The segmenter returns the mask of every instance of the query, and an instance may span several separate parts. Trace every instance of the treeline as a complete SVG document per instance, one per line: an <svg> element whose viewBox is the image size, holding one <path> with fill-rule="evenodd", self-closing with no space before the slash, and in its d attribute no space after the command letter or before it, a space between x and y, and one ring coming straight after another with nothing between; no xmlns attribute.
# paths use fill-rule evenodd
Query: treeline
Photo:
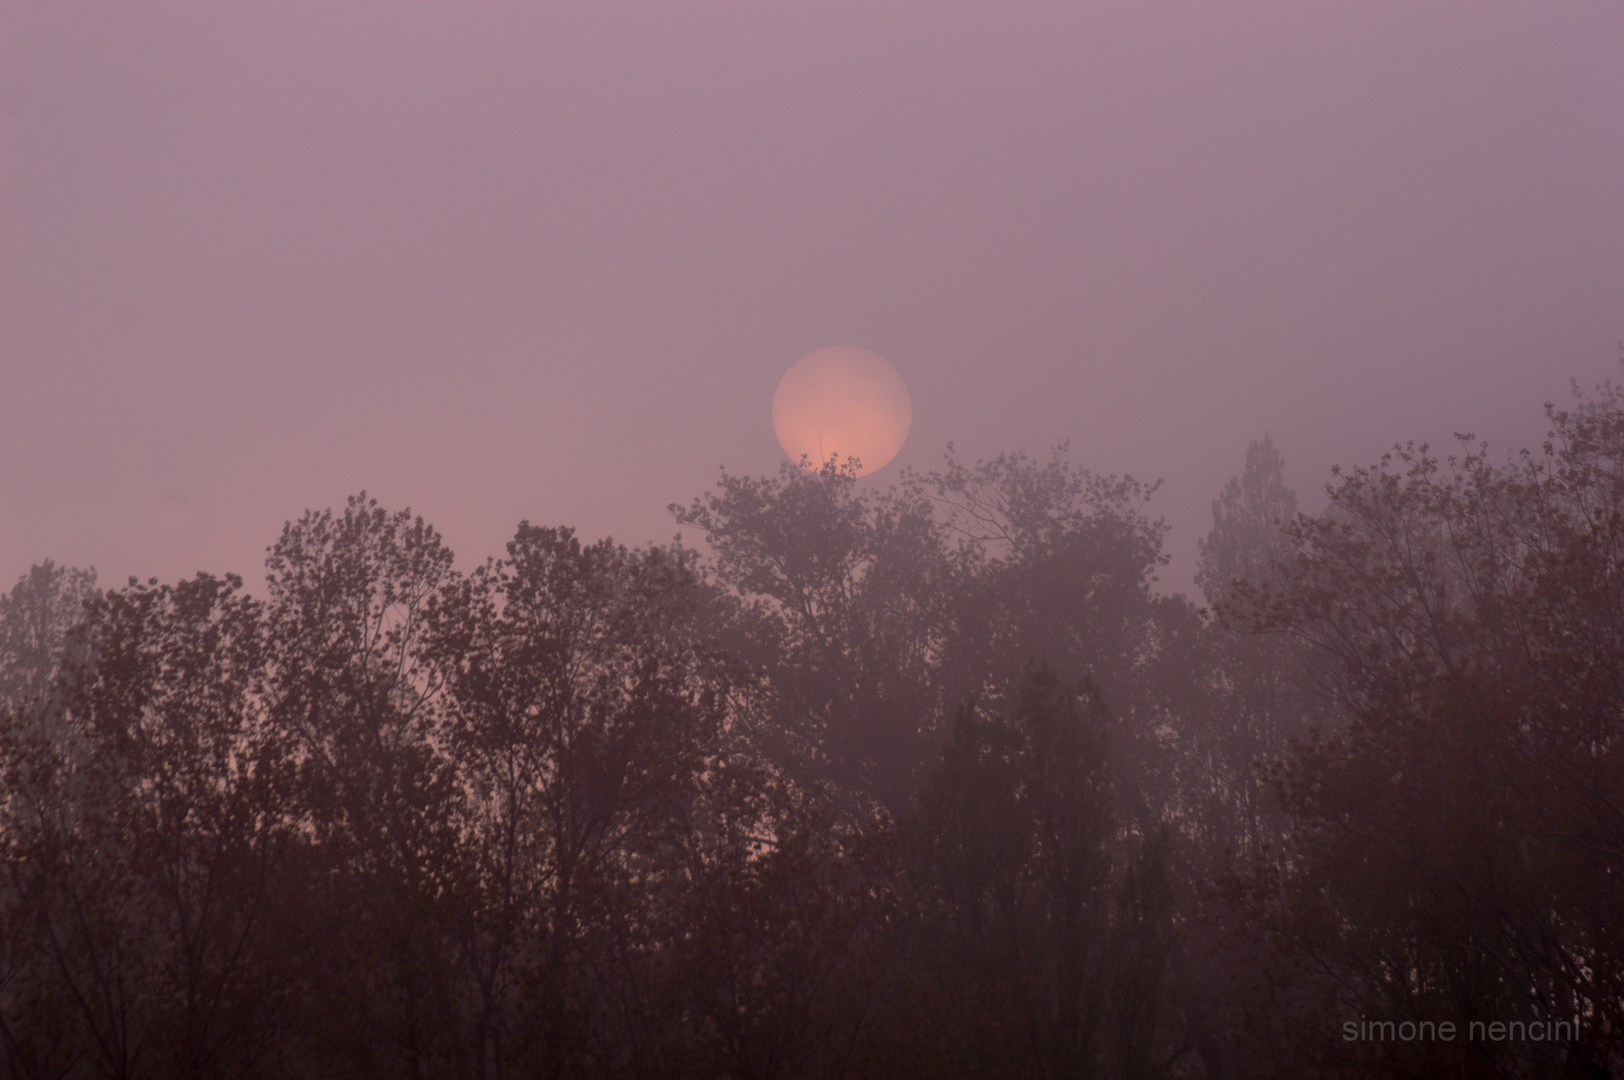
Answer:
<svg viewBox="0 0 1624 1080"><path fill-rule="evenodd" d="M361 497L287 525L270 551L262 596L231 575L99 590L92 573L38 565L0 604L0 1075L20 1077L849 1077L1596 1077L1624 1074L1624 391L1609 387L1552 417L1544 451L1495 464L1471 444L1445 462L1414 446L1331 480L1324 514L1300 515L1267 438L1216 500L1198 577L1206 605L1153 590L1164 534L1145 485L1015 453L869 490L837 466L722 481L674 516L709 543L633 550L523 523L503 556L464 574L429 524ZM1467 1035L1516 1022L1516 1039Z"/></svg>

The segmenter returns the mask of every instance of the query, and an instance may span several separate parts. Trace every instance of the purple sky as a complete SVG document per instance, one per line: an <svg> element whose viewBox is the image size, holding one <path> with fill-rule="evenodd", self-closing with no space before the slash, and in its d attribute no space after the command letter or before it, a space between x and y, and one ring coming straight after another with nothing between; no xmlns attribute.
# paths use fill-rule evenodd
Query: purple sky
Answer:
<svg viewBox="0 0 1624 1080"><path fill-rule="evenodd" d="M409 505L439 525L465 565L499 551L521 517L639 544L677 531L665 508L712 485L719 464L748 473L777 468L769 401L782 370L817 346L857 344L886 356L907 379L916 411L909 446L869 483L890 483L900 464L934 467L949 439L970 457L1069 439L1079 463L1167 481L1155 504L1173 525L1171 586L1186 588L1213 494L1240 466L1247 440L1272 431L1308 508L1332 463L1367 463L1393 440L1471 430L1504 447L1542 436L1541 402L1615 373L1624 329L1624 1L1469 2L794 3L105 3L4 0L0 26L0 585L43 558L99 568L103 581L237 569L254 583L282 521L364 487L392 508Z"/></svg>

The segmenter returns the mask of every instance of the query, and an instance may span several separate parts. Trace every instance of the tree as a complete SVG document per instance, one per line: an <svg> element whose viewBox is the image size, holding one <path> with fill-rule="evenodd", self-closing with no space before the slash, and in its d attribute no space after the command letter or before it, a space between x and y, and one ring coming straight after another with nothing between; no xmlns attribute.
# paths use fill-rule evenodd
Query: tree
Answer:
<svg viewBox="0 0 1624 1080"><path fill-rule="evenodd" d="M3 799L5 817L0 839L13 854L28 846L32 837L31 819L51 816L51 804L59 798L47 774L41 775L29 762L53 762L75 756L81 748L63 718L56 686L66 662L80 659L73 629L83 618L84 603L96 595L94 571L59 567L50 561L34 566L0 602L0 758L7 778ZM49 981L36 938L35 913L38 903L27 868L14 861L7 865L7 879L0 894L0 1029L11 1068L25 1076L50 1060L73 1056L82 1034L66 1011L58 1012L40 980Z"/></svg>
<svg viewBox="0 0 1624 1080"><path fill-rule="evenodd" d="M778 741L800 748L801 776L824 776L874 797L894 814L904 811L961 702L975 698L993 708L1008 708L1025 665L1049 661L1067 678L1094 677L1114 706L1113 766L1124 802L1147 823L1172 793L1155 789L1158 733L1173 728L1197 688L1186 661L1200 627L1194 609L1180 598L1157 598L1151 591L1166 526L1142 512L1154 488L1125 477L1100 477L1069 464L1060 447L1047 463L1009 454L967 466L950 453L945 470L907 477L900 489L865 493L850 470L782 468L777 478L722 477L717 492L673 510L681 523L702 528L713 552L716 580L742 598L730 617L733 647L756 663L770 700L768 729L790 735Z"/></svg>
<svg viewBox="0 0 1624 1080"><path fill-rule="evenodd" d="M899 933L906 919L895 884L895 833L884 820L857 827L844 823L831 799L735 760L708 781L704 817L696 821L682 853L685 872L671 875L660 979L651 981L661 1006L660 1067L644 1068L644 1075L748 1078L756 1080L834 1076L896 1076L883 1062L897 1035L888 1007L907 994L905 957Z"/></svg>
<svg viewBox="0 0 1624 1080"><path fill-rule="evenodd" d="M674 547L631 551L606 541L584 546L569 531L521 524L503 559L446 588L430 614L434 660L449 691L442 738L466 795L462 830L465 858L459 948L479 999L473 1037L481 1058L480 1075L500 1075L521 1061L553 1076L596 1054L613 1057L644 1036L641 1017L618 1015L614 1002L638 998L637 973L612 958L648 950L656 918L648 902L672 869L661 856L686 839L682 827L705 792L704 776L722 766L728 688L724 671L692 630L698 587L693 554ZM614 1030L619 1048L592 1044Z"/></svg>
<svg viewBox="0 0 1624 1080"><path fill-rule="evenodd" d="M1228 481L1212 506L1213 526L1201 543L1196 579L1216 617L1209 638L1212 652L1204 669L1209 673L1210 710L1205 723L1191 727L1192 768L1181 784L1189 797L1203 804L1203 846L1213 852L1229 851L1249 860L1278 852L1285 827L1265 771L1289 755L1293 742L1330 723L1325 702L1311 691L1315 674L1301 645L1281 632L1258 632L1237 609L1237 593L1262 589L1277 581L1282 566L1295 549L1290 530L1297 516L1297 499L1284 482L1284 460L1268 435L1248 445L1242 474Z"/></svg>
<svg viewBox="0 0 1624 1080"><path fill-rule="evenodd" d="M1273 585L1239 591L1256 624L1288 631L1335 663L1337 692L1352 721L1291 762L1279 780L1293 822L1289 865L1254 881L1253 902L1282 956L1280 998L1325 1033L1344 1019L1453 1022L1464 1031L1472 1021L1571 1022L1578 1032L1572 1043L1337 1043L1330 1038L1289 1041L1296 1063L1381 1063L1436 1075L1528 1075L1561 1067L1601 1075L1620 1066L1624 964L1616 932L1616 883L1624 872L1624 777L1617 734L1624 642L1624 392L1609 385L1570 412L1547 408L1554 429L1544 449L1496 467L1465 437L1464 455L1441 462L1421 447L1400 447L1374 467L1337 475L1326 516L1299 520L1291 530L1296 549Z"/></svg>
<svg viewBox="0 0 1624 1080"><path fill-rule="evenodd" d="M1144 836L1122 828L1114 818L1103 702L1092 684L1065 685L1049 667L1030 668L1007 717L990 717L967 705L957 718L939 769L922 790L915 842L926 889L935 900L952 950L941 977L973 987L968 1005L982 1018L955 1028L960 1039L980 1028L984 1035L956 1053L984 1070L1022 1076L1162 1076L1172 1049L1166 1002L1172 894L1167 877L1167 833L1159 828Z"/></svg>
<svg viewBox="0 0 1624 1080"><path fill-rule="evenodd" d="M1161 546L1167 527L1142 511L1156 489L1128 477L1100 476L1070 464L1061 445L1045 463L1015 452L965 466L950 449L944 470L910 478L909 489L935 504L945 530L959 539L951 634L944 651L944 675L957 681L952 701L978 700L1008 707L1025 666L1035 660L1051 663L1067 680L1089 675L1125 706L1157 617L1151 589L1156 570L1167 562Z"/></svg>
<svg viewBox="0 0 1624 1080"><path fill-rule="evenodd" d="M31 568L7 596L0 596L0 702L17 710L45 701L64 663L64 649L70 644L70 631L82 620L84 604L96 595L96 571L61 567L48 560Z"/></svg>
<svg viewBox="0 0 1624 1080"><path fill-rule="evenodd" d="M671 506L680 524L702 528L714 554L717 581L745 600L732 611L734 648L765 678L770 720L764 743L806 779L830 779L849 792L870 798L898 814L905 807L934 747L937 707L931 678L938 651L941 591L946 583L946 552L927 500L894 492L875 494L857 490L855 468L829 463L816 471L784 464L776 478L722 476L716 493L706 493L688 507Z"/></svg>
<svg viewBox="0 0 1624 1080"><path fill-rule="evenodd" d="M288 986L274 954L278 878L294 834L287 803L286 745L265 721L262 703L263 642L258 604L240 595L241 580L201 576L175 586L137 585L89 601L51 698L51 724L12 710L3 742L6 795L0 817L5 846L7 929L32 943L20 956L0 1017L14 1069L23 1075L248 1076L269 1065L285 1016Z"/></svg>
<svg viewBox="0 0 1624 1080"><path fill-rule="evenodd" d="M1091 680L1109 706L1109 763L1119 805L1146 831L1180 813L1180 794L1165 763L1179 755L1181 735L1201 709L1201 624L1195 609L1182 596L1158 597L1151 588L1167 559L1161 547L1168 527L1144 509L1157 488L1126 476L1101 476L1073 465L1060 445L1044 463L1015 452L965 466L950 449L944 470L910 478L908 489L935 506L944 532L957 537L937 669L939 699L953 706L973 699L992 711L1014 706L1022 671L1032 663L1049 663L1064 681Z"/></svg>
<svg viewBox="0 0 1624 1080"><path fill-rule="evenodd" d="M390 514L363 493L350 498L342 514L310 512L286 526L267 558L267 647L270 720L293 739L299 765L303 831L310 841L307 902L313 920L326 927L320 950L303 956L313 1009L299 1024L313 1054L346 1074L394 1072L409 1075L461 1067L468 1051L456 1043L455 952L446 932L449 883L458 858L455 776L434 739L441 680L423 656L426 607L451 574L452 555L433 528L405 511Z"/></svg>
<svg viewBox="0 0 1624 1080"><path fill-rule="evenodd" d="M1242 475L1229 480L1212 504L1213 527L1199 545L1200 561L1195 579L1210 605L1219 606L1230 595L1237 580L1259 582L1272 578L1275 566L1290 554L1292 547L1287 529L1298 513L1296 494L1284 483L1284 459L1267 433L1262 439L1248 444Z"/></svg>

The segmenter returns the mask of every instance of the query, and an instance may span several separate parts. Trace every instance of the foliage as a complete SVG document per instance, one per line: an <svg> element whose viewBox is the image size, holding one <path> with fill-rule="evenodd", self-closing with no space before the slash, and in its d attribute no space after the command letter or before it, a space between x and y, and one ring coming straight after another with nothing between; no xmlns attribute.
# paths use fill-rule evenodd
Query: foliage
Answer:
<svg viewBox="0 0 1624 1080"><path fill-rule="evenodd" d="M1148 1076L1164 1074L1169 1047L1165 1022L1167 961L1172 948L1166 833L1159 829L1142 838L1116 826L1105 751L1104 708L1093 685L1065 686L1050 668L1029 669L1008 718L988 718L969 705L960 711L939 768L922 791L916 832L921 872L954 950L943 958L942 978L971 987L972 997L996 1016L997 1039L967 1041L961 1052L989 1069L1035 1076Z"/></svg>
<svg viewBox="0 0 1624 1080"><path fill-rule="evenodd" d="M1285 629L1335 663L1334 690L1353 718L1349 727L1306 749L1278 778L1293 823L1289 869L1256 894L1262 922L1298 974L1281 991L1308 1016L1407 1020L1564 1020L1578 1025L1573 1045L1361 1045L1318 1057L1375 1060L1435 1075L1531 1075L1563 1063L1606 1071L1620 1065L1624 963L1615 929L1618 881L1624 870L1624 771L1618 761L1624 529L1624 394L1610 386L1572 411L1549 410L1554 432L1544 450L1495 467L1468 439L1464 455L1441 462L1422 447L1401 447L1374 467L1340 475L1330 488L1332 512L1294 525L1295 556L1281 566L1278 581L1241 592L1258 624Z"/></svg>
<svg viewBox="0 0 1624 1080"><path fill-rule="evenodd" d="M1324 514L1301 515L1267 436L1217 498L1198 577L1211 611L1156 590L1165 526L1145 509L1155 487L1017 453L944 467L883 490L834 465L722 480L676 515L709 544L632 549L522 522L504 556L462 573L432 526L365 498L288 523L271 550L263 600L231 575L97 592L92 572L39 565L0 602L0 1077L1097 1077L1614 1075L1624 1066L1624 965L1617 916L1624 855L1624 777L1617 729L1624 672L1624 389L1560 409L1544 451L1495 464L1469 440L1455 459L1405 445L1373 467L1335 474ZM1562 1040L1344 1038L1345 1024L1547 1022L1574 1025Z"/></svg>
<svg viewBox="0 0 1624 1080"><path fill-rule="evenodd" d="M932 677L940 654L942 592L947 583L947 553L927 500L893 493L874 494L858 490L855 468L830 462L817 471L784 464L776 478L722 476L718 492L704 494L688 507L672 506L679 522L703 530L714 555L717 580L746 601L733 611L734 636L765 681L769 693L768 752L778 750L799 776L831 781L847 792L872 798L895 813L903 810L933 750L935 699Z"/></svg>
<svg viewBox="0 0 1624 1080"><path fill-rule="evenodd" d="M269 1065L270 1045L285 1020L287 980L272 957L266 928L277 920L277 879L293 842L290 823L278 813L288 780L286 742L264 716L258 684L264 650L259 604L240 595L241 580L200 577L174 587L132 586L90 601L74 636L93 665L68 664L60 674L49 714L12 711L4 733L7 929L14 962L5 992L4 1022L15 1063L25 1074L60 1075L82 1061L104 1075L247 1075ZM44 1027L43 1039L25 1036L36 1023Z"/></svg>

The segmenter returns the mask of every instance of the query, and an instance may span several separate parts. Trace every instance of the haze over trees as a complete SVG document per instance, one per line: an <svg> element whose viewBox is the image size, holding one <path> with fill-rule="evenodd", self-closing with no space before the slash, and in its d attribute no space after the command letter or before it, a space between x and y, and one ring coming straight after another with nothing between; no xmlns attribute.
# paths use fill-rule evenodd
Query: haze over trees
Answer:
<svg viewBox="0 0 1624 1080"><path fill-rule="evenodd" d="M0 602L0 1075L22 1077L996 1077L1607 1076L1624 1072L1624 968L1618 912L1624 863L1624 391L1609 385L1550 416L1550 442L1500 464L1467 438L1453 458L1414 445L1331 478L1325 512L1303 515L1266 435L1215 500L1197 579L1203 602L1155 590L1165 528L1150 512L1154 486L1014 452L873 488L840 463L721 481L673 514L706 543L635 549L522 522L503 555L462 573L430 524L362 496L288 524L270 549L263 595L232 574L100 590L91 572L40 564Z"/></svg>

